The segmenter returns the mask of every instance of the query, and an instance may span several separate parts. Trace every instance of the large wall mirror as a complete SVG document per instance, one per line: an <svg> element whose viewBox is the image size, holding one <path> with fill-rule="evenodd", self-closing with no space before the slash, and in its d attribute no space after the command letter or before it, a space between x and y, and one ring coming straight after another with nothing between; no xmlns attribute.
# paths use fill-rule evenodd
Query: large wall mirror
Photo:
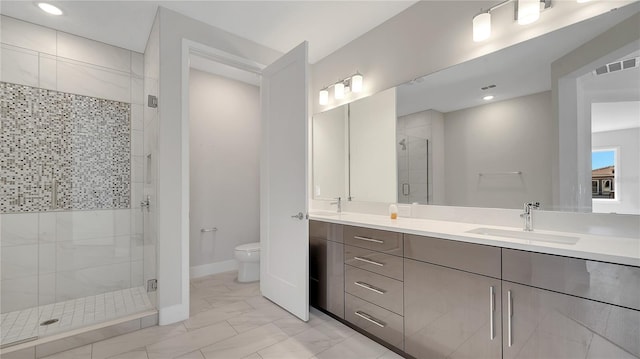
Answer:
<svg viewBox="0 0 640 359"><path fill-rule="evenodd" d="M397 87L313 116L313 175L315 199L340 197L360 201L411 203L498 208L520 208L525 201L540 201L546 210L640 214L640 33L634 24L640 10L639 2L496 52L411 81Z"/></svg>

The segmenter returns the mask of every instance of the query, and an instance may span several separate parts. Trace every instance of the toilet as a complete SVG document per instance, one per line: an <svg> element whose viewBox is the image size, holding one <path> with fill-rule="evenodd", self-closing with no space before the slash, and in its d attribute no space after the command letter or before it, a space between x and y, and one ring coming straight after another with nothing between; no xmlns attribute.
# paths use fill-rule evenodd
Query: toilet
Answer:
<svg viewBox="0 0 640 359"><path fill-rule="evenodd" d="M239 261L238 282L249 282L258 281L260 278L260 242L255 242L237 246L235 249L235 258Z"/></svg>

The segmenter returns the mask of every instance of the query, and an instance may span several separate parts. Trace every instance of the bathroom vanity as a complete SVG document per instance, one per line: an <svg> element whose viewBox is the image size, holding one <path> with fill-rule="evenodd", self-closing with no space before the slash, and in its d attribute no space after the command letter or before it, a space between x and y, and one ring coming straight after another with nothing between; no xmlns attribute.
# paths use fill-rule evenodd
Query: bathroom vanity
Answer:
<svg viewBox="0 0 640 359"><path fill-rule="evenodd" d="M311 304L370 334L382 343L414 358L514 358L525 357L548 358L632 358L640 356L640 268L637 239L613 238L609 239L577 234L568 236L539 231L530 239L508 238L509 230L495 227L474 230L474 224L415 219L388 220L384 215L344 214L311 215L310 228ZM575 242L564 244L565 238L576 238Z"/></svg>

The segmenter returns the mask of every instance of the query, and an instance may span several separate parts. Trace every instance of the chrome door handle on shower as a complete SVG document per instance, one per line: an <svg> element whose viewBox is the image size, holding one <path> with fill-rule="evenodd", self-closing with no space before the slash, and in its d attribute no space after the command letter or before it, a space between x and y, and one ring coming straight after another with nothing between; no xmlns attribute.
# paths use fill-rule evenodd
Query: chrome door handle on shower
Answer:
<svg viewBox="0 0 640 359"><path fill-rule="evenodd" d="M150 209L150 196L148 195L145 200L141 201L140 204L141 210L146 208L147 211L151 210Z"/></svg>

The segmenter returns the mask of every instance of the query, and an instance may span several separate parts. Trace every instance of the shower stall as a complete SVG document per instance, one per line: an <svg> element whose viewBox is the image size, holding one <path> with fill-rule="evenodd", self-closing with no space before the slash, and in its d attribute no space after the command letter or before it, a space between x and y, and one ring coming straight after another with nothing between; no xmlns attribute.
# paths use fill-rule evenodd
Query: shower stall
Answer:
<svg viewBox="0 0 640 359"><path fill-rule="evenodd" d="M141 130L132 125L132 111L141 109L142 105L0 81L0 236L1 276L0 280L1 348L5 349L11 346L79 328L103 324L155 310L154 296L148 290L154 290L155 262L155 249L152 242L144 236L144 222L148 207L144 200L144 157Z"/></svg>

